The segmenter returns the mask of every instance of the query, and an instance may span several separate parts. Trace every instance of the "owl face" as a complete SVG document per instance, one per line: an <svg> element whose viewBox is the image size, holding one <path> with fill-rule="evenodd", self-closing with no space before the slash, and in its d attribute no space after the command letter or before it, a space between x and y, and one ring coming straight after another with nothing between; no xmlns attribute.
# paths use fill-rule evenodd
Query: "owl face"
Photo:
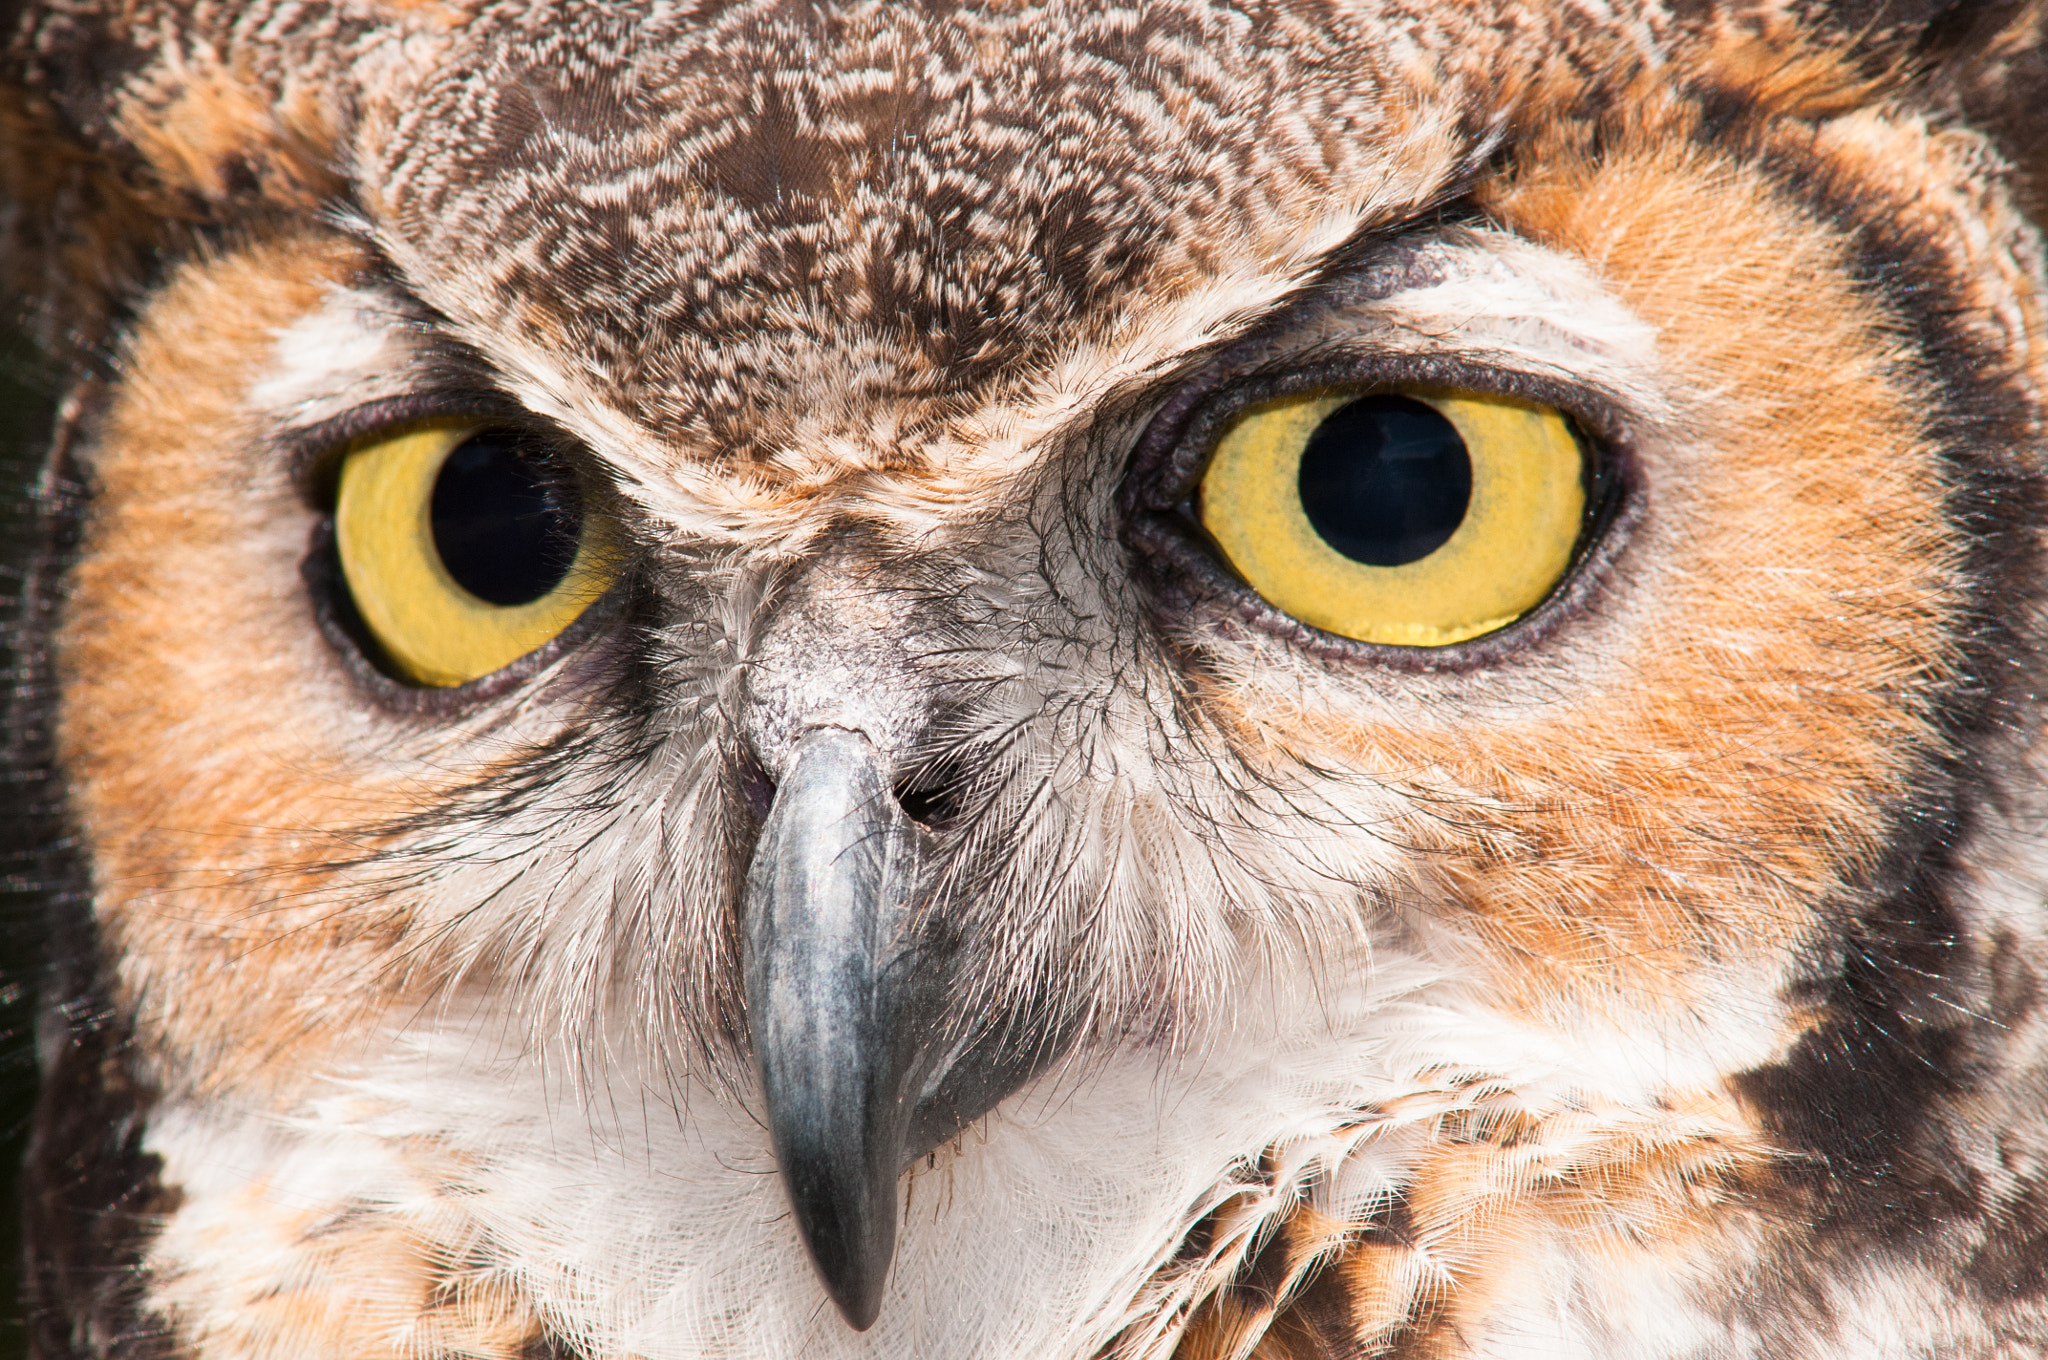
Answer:
<svg viewBox="0 0 2048 1360"><path fill-rule="evenodd" d="M32 1180L45 1196L35 1288L48 1353L104 1354L145 1335L198 1355L1157 1356L1712 1354L1959 1353L2041 1336L2034 1005L2040 888L2031 755L2040 504L2039 253L2009 168L2039 36L2028 6L1871 16L1823 7L1388 3L1328 7L232 6L31 9L9 56L10 257L107 361L84 366L51 465L84 486L77 547L40 577L59 695L51 728L88 909L72 904ZM128 1225L79 1244L50 1226L85 1214Z"/></svg>

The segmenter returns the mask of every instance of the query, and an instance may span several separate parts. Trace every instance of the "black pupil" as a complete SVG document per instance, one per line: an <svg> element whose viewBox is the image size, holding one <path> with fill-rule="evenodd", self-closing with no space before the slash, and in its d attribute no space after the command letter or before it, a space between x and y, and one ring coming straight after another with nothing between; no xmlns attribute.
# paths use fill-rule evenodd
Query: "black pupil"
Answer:
<svg viewBox="0 0 2048 1360"><path fill-rule="evenodd" d="M1376 566L1396 566L1419 560L1442 546L1463 522L1470 498L1472 471L1465 443L1451 422L1428 404L1406 397L1375 394L1350 403L1329 415L1312 434L1300 462L1298 485L1302 506L1313 528L1333 549L1353 560Z"/></svg>
<svg viewBox="0 0 2048 1360"><path fill-rule="evenodd" d="M471 437L452 451L441 468L433 490L430 513L435 546L447 571L464 589L490 603L503 606L527 603L547 594L562 580L575 556L581 525L580 507L566 482L539 466L514 433L486 431Z"/></svg>

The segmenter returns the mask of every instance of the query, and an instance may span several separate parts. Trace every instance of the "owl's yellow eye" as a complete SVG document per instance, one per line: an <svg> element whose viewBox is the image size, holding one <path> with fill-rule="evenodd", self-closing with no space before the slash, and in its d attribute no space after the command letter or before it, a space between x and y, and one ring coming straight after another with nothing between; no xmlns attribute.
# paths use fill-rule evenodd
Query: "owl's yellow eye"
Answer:
<svg viewBox="0 0 2048 1360"><path fill-rule="evenodd" d="M1313 391L1259 404L1240 414L1220 438L1196 496L1200 521L1244 580L1272 605L1317 628L1366 642L1429 647L1462 642L1502 628L1542 602L1571 565L1586 504L1583 450L1567 418L1552 408L1489 394L1407 387L1397 391Z"/></svg>
<svg viewBox="0 0 2048 1360"><path fill-rule="evenodd" d="M616 576L615 557L597 520L585 514L573 484L540 463L518 433L472 423L429 423L379 435L348 452L341 466L334 530L342 569L358 614L401 676L424 686L452 687L488 675L552 640L606 590Z"/></svg>

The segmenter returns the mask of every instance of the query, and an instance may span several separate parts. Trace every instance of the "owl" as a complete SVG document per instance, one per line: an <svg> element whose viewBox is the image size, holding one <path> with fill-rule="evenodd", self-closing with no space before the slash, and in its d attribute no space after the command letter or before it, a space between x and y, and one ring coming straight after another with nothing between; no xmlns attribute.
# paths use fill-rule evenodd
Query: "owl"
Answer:
<svg viewBox="0 0 2048 1360"><path fill-rule="evenodd" d="M25 1262L35 1354L149 1360L1463 1360L2033 1356L2048 1348L2048 289L2029 160L2048 140L2048 6L2033 0L639 0L37 0L8 12L0 96L0 260L14 304L69 376L36 484L39 538L14 630L6 832L48 901Z"/></svg>

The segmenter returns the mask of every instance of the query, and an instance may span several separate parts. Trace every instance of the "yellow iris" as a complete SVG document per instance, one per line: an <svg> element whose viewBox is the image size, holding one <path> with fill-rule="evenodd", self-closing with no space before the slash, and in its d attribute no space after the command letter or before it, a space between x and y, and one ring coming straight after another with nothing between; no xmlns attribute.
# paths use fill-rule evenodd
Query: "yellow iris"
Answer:
<svg viewBox="0 0 2048 1360"><path fill-rule="evenodd" d="M1444 646L1493 632L1533 609L1552 591L1570 566L1586 507L1582 448L1567 419L1553 408L1482 393L1406 387L1392 391L1313 391L1263 403L1240 413L1220 438L1198 492L1198 518L1245 581L1269 603L1304 622L1349 639L1407 646Z"/></svg>
<svg viewBox="0 0 2048 1360"><path fill-rule="evenodd" d="M439 687L456 686L495 672L553 639L609 587L617 573L600 528L590 515L583 516L573 561L559 579L534 598L508 604L492 603L469 590L453 576L437 544L434 505L435 487L450 456L483 428L468 422L415 424L365 441L347 455L341 467L334 529L343 572L358 613L397 671L416 684Z"/></svg>

